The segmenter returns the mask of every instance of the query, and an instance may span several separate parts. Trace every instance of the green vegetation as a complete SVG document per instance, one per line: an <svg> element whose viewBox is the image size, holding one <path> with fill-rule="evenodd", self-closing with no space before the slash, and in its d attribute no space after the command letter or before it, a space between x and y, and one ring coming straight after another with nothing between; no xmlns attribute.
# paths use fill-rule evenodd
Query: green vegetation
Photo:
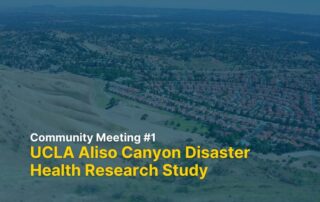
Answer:
<svg viewBox="0 0 320 202"><path fill-rule="evenodd" d="M148 114L143 114L140 119L141 120L147 120L148 116Z"/></svg>
<svg viewBox="0 0 320 202"><path fill-rule="evenodd" d="M106 107L105 108L106 110L110 109L115 106L119 103L119 100L113 97L109 100L109 101Z"/></svg>
<svg viewBox="0 0 320 202"><path fill-rule="evenodd" d="M206 134L208 131L208 127L204 124L200 122L177 115L174 115L174 118L167 120L164 123L164 125L171 128L188 132L202 134Z"/></svg>

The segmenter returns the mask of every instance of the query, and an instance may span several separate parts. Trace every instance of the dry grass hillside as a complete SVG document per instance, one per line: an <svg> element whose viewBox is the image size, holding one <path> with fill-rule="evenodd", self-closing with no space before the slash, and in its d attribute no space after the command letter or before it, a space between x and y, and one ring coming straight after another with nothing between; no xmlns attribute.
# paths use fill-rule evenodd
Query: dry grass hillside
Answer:
<svg viewBox="0 0 320 202"><path fill-rule="evenodd" d="M271 201L292 202L316 202L320 200L319 186L320 182L319 165L319 156L306 153L307 157L295 154L293 157L272 155L268 156L254 155L248 160L215 160L200 162L208 165L210 170L207 179L202 182L195 178L98 178L87 178L83 177L69 178L33 178L29 176L29 142L28 137L31 132L48 133L64 133L68 134L82 132L121 132L129 130L134 132L153 131L157 133L159 146L177 147L186 144L186 139L192 138L194 144L200 144L204 147L214 147L215 143L196 134L165 127L162 123L168 120L176 119L175 115L118 97L120 103L111 109L105 110L105 106L110 98L115 96L104 92L104 82L100 80L87 78L67 73L54 74L14 70L1 67L0 72L0 195L0 201L12 202L21 201L145 201L184 201L219 202L224 201L267 202ZM147 120L141 120L140 117L145 113L149 114ZM109 161L102 161L98 164L110 165ZM144 165L143 161L136 161L134 165ZM57 162L51 160L46 162L52 165Z"/></svg>

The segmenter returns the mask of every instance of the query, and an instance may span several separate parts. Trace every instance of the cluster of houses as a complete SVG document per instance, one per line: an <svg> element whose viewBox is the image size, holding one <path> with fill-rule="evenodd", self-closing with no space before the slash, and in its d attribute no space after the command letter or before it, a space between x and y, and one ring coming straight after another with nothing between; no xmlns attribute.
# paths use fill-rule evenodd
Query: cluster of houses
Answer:
<svg viewBox="0 0 320 202"><path fill-rule="evenodd" d="M253 136L262 140L268 140L275 143L280 142L288 143L296 147L301 147L310 146L320 148L320 116L319 112L320 102L319 98L320 88L320 73L297 72L293 71L283 72L272 71L222 72L216 72L172 71L166 73L147 75L150 79L143 81L143 88L138 88L118 82L109 82L109 91L142 103L168 111L176 113L210 124L217 126L217 132L227 135L232 135L234 132L244 134L244 138L249 141Z"/></svg>

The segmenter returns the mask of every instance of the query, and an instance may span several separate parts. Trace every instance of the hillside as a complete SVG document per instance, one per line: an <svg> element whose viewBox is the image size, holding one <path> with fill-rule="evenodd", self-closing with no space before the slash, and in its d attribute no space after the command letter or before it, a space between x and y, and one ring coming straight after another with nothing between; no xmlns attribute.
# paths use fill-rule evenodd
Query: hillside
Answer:
<svg viewBox="0 0 320 202"><path fill-rule="evenodd" d="M94 132L98 131L111 132L151 130L157 132L159 138L158 145L169 146L181 146L187 144L200 144L207 148L216 146L212 139L208 140L196 134L163 126L163 122L168 120L177 119L176 115L150 107L104 92L104 82L100 80L87 78L68 73L50 74L43 72L34 72L0 68L0 150L1 154L0 181L0 201L17 201L22 197L27 199L22 201L48 201L52 200L67 201L88 201L99 200L126 201L174 201L168 198L187 201L195 197L200 201L270 201L270 197L274 201L316 201L320 198L318 186L320 182L319 163L319 156L308 153L293 155L294 159L290 156L262 155L253 155L248 161L234 161L226 160L201 162L210 166L208 178L201 183L195 178L75 178L29 178L28 168L30 159L28 157L28 136L30 132L74 133L80 131ZM105 107L112 96L119 100L119 104L105 111ZM141 120L140 118L144 113L148 114L147 120ZM46 162L54 166L55 162L50 160ZM133 162L137 165L142 165L146 162ZM192 139L192 143L186 143L187 138ZM109 166L111 162L107 162ZM19 191L20 195L16 195Z"/></svg>

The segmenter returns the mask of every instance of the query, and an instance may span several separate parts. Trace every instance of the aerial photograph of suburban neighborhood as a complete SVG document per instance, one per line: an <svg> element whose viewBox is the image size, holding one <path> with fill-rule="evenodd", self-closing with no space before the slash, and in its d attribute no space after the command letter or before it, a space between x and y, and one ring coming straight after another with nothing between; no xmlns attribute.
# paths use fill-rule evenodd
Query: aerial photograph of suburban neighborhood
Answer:
<svg viewBox="0 0 320 202"><path fill-rule="evenodd" d="M46 5L0 10L0 21L0 202L41 201L95 201L164 202L187 201L212 202L320 202L320 15L257 11L127 7L59 7ZM134 177L106 178L66 177L56 178L30 177L29 134L35 131L42 133L75 133L79 132L140 133L154 131L157 135L157 142L151 145L156 148L192 145L221 148L225 147L250 148L252 153L249 159L221 159L213 160L195 159L178 162L174 159L170 160L178 164L190 164L209 165L209 170L205 180L188 177ZM146 165L150 160L137 160L117 159L107 164L136 165ZM56 159L42 160L49 165L56 165ZM96 164L106 165L105 161L97 159ZM101 144L102 148L120 145ZM89 160L80 160L75 163L82 164Z"/></svg>

